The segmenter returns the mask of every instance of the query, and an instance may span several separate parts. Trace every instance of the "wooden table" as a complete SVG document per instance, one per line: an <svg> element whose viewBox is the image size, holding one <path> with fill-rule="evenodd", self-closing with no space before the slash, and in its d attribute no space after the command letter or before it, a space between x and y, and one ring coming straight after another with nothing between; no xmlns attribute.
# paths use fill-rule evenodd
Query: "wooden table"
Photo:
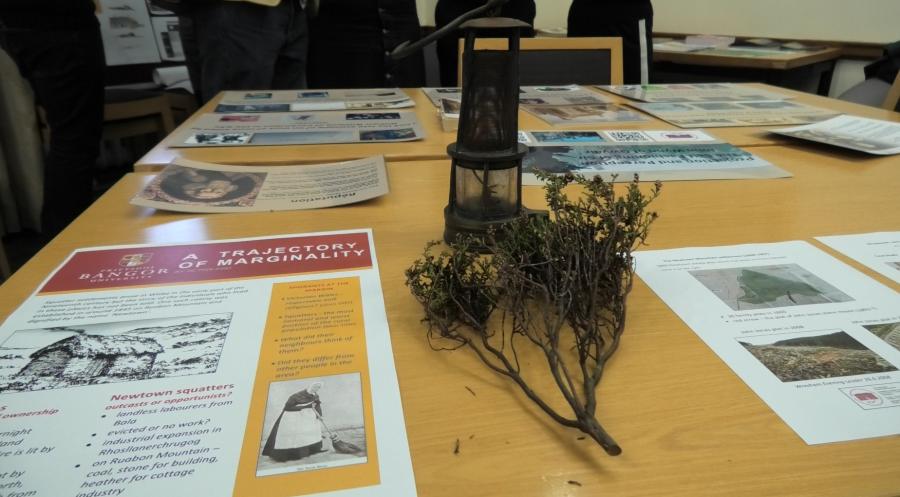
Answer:
<svg viewBox="0 0 900 497"><path fill-rule="evenodd" d="M757 51L743 47L727 47L725 48L710 48L692 52L677 52L661 50L654 50L653 61L661 64L657 69L666 70L666 64L675 64L680 66L679 71L685 69L689 72L697 72L708 73L710 69L732 80L737 77L744 77L753 80L764 80L769 83L785 86L790 80L787 76L788 72L811 70L816 67L820 70L818 86L818 94L827 96L836 62L842 54L842 48L828 47L816 50L775 50Z"/></svg>
<svg viewBox="0 0 900 497"><path fill-rule="evenodd" d="M833 61L840 57L842 52L840 48L827 47L817 50L788 50L755 52L751 49L746 50L741 47L728 47L726 48L711 48L690 52L679 52L659 50L655 49L653 55L654 61L693 65L720 67L733 67L759 69L789 70L822 62Z"/></svg>
<svg viewBox="0 0 900 497"><path fill-rule="evenodd" d="M79 247L114 244L187 242L214 239L372 227L375 241L419 495L428 497L485 496L537 497L554 496L700 496L887 497L900 493L900 436L813 446L806 445L638 278L630 298L627 330L598 392L598 419L625 449L621 457L608 457L598 446L551 422L509 382L491 373L465 351L434 352L426 342L421 310L403 284L403 272L429 239L440 238L448 181L447 161L390 162L391 194L362 204L314 211L205 215L167 213L127 205L127 201L150 177L145 174L129 174L0 288L0 316L8 315L69 252ZM650 231L651 249L810 239L814 236L900 229L897 193L900 175L898 157L868 157L827 148L757 147L753 152L795 174L793 179L670 182L664 185L662 196L653 207L662 215ZM526 186L523 201L532 208L542 206L542 189ZM898 291L900 286L850 261L852 265Z"/></svg>
<svg viewBox="0 0 900 497"><path fill-rule="evenodd" d="M416 104L415 111L426 133L425 140L408 142L270 146L181 148L172 146L172 137L191 124L202 113L212 112L218 99L206 104L190 119L185 122L168 138L159 143L139 160L134 167L137 172L158 170L175 158L182 158L225 164L250 164L269 165L337 162L381 154L389 161L407 161L441 159L447 158L445 147L456 140L456 132L446 132L442 130L438 113L427 97L418 89L406 89ZM747 83L751 86L792 95L798 102L833 109L839 112L877 119L900 121L900 114L877 108L827 98L763 84ZM553 126L524 111L519 112L519 127L523 130L570 129L631 129L656 130L679 129L673 125L649 115L649 121L563 126ZM712 136L740 147L787 144L791 139L767 132L771 127L751 127L711 128L707 130ZM594 89L616 103L628 103L628 99Z"/></svg>

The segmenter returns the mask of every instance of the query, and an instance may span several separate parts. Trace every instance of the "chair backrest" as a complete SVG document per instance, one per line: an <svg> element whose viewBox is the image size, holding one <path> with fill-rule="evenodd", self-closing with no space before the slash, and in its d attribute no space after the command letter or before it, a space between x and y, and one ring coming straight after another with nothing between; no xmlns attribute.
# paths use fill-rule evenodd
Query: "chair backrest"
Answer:
<svg viewBox="0 0 900 497"><path fill-rule="evenodd" d="M539 37L539 38L520 38L520 84L525 86L542 85L587 84L623 84L622 38L606 37L583 37L571 38ZM507 50L507 42L506 38L476 38L475 49L498 50ZM462 66L464 39L459 40L458 76L458 85L463 81Z"/></svg>
<svg viewBox="0 0 900 497"><path fill-rule="evenodd" d="M113 90L107 89L105 93L103 139L111 140L154 133L161 139L173 131L175 127L170 102L165 93L161 92L133 90Z"/></svg>
<svg viewBox="0 0 900 497"><path fill-rule="evenodd" d="M882 104L882 108L893 111L896 110L900 101L900 72L898 72Z"/></svg>

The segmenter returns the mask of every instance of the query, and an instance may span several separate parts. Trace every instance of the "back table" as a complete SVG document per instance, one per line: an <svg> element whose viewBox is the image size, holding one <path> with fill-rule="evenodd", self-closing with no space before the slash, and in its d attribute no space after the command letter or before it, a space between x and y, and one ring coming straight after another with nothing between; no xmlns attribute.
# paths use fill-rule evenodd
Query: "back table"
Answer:
<svg viewBox="0 0 900 497"><path fill-rule="evenodd" d="M135 163L135 171L158 170L173 159L181 157L194 160L228 164L291 164L336 162L380 154L393 161L414 161L446 158L446 146L456 140L456 132L446 132L442 130L437 110L419 89L406 89L416 104L415 111L426 133L425 140L408 142L273 146L257 146L202 148L175 148L171 137L164 140ZM900 121L900 114L880 109L826 98L762 84L748 85L791 95L799 102L832 109L838 112L878 119ZM672 125L650 116L648 121L555 127L526 112L519 111L519 129L526 130L566 129L634 129L655 130L678 129ZM717 138L740 147L784 144L790 139L769 133L767 127L734 127L730 128L708 128L707 132ZM220 96L197 111L195 115L180 126L179 130L189 127L199 114L213 111ZM628 102L623 97L595 90L615 102Z"/></svg>

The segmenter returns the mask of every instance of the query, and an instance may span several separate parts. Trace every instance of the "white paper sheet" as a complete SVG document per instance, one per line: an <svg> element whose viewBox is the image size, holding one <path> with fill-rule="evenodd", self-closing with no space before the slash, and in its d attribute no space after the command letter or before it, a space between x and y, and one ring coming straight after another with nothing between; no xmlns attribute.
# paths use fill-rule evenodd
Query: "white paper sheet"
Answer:
<svg viewBox="0 0 900 497"><path fill-rule="evenodd" d="M246 112L300 112L338 110L394 109L415 107L415 103L401 90L394 87L384 89L354 89L288 90L226 91L214 112L221 113Z"/></svg>
<svg viewBox="0 0 900 497"><path fill-rule="evenodd" d="M774 133L841 147L877 155L889 155L900 154L900 123L866 118L848 115L843 115L809 125L770 130Z"/></svg>
<svg viewBox="0 0 900 497"><path fill-rule="evenodd" d="M678 84L617 85L602 85L597 88L632 99L648 102L714 102L737 101L773 101L791 99L790 95L763 90L733 83L682 83Z"/></svg>
<svg viewBox="0 0 900 497"><path fill-rule="evenodd" d="M850 235L820 236L816 239L836 250L843 253L879 273L895 281L900 283L900 231L893 232L880 232Z"/></svg>
<svg viewBox="0 0 900 497"><path fill-rule="evenodd" d="M629 102L628 105L683 128L747 126L764 126L812 123L830 118L839 113L828 109L814 107L787 100L775 100L777 101L707 102L687 102L681 103L661 102L657 103L637 102Z"/></svg>
<svg viewBox="0 0 900 497"><path fill-rule="evenodd" d="M179 30L179 21L177 17L153 17L152 20L153 29L160 56L163 61L185 61L185 56L184 51Z"/></svg>
<svg viewBox="0 0 900 497"><path fill-rule="evenodd" d="M541 185L532 171L536 169L557 173L573 172L587 176L602 176L605 180L630 181L636 173L643 181L666 180L732 179L782 178L792 176L788 172L776 167L751 153L713 138L701 130L580 130L576 131L549 130L545 131L520 131L519 140L530 148L523 162L523 185Z"/></svg>
<svg viewBox="0 0 900 497"><path fill-rule="evenodd" d="M0 327L0 441L0 464L5 495L36 497L145 497L201 495L243 497L289 497L324 493L349 497L412 496L416 494L379 275L370 229L166 245L136 245L82 249L73 253ZM293 394L312 391L319 405L292 403ZM354 445L343 450L336 440Z"/></svg>
<svg viewBox="0 0 900 497"><path fill-rule="evenodd" d="M161 61L160 54L157 47L152 23L144 0L100 0L100 10L97 15L100 25L107 65L113 66L118 65L150 63L157 63Z"/></svg>
<svg viewBox="0 0 900 497"><path fill-rule="evenodd" d="M798 241L777 243L635 252L637 274L717 355L809 445L899 434L900 426L900 346L885 339L892 328L900 325L900 295L807 243Z"/></svg>
<svg viewBox="0 0 900 497"><path fill-rule="evenodd" d="M359 202L387 194L389 189L383 156L375 156L352 161L328 164L314 164L299 166L241 166L214 164L184 159L175 159L131 200L130 204L171 211L211 213L274 211L324 208Z"/></svg>
<svg viewBox="0 0 900 497"><path fill-rule="evenodd" d="M177 130L172 136L172 146L181 147L288 145L343 143L390 142L412 141L424 138L426 134L413 111L386 111L354 110L354 111L302 113L285 112L235 113L211 113L201 115L187 128Z"/></svg>

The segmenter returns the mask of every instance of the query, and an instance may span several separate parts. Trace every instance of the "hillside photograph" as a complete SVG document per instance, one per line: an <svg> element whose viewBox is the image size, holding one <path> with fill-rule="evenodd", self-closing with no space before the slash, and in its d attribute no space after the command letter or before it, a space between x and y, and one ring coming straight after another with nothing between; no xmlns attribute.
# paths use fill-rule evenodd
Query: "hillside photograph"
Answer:
<svg viewBox="0 0 900 497"><path fill-rule="evenodd" d="M894 322L888 323L865 325L861 325L866 329L896 349L900 351L900 322Z"/></svg>
<svg viewBox="0 0 900 497"><path fill-rule="evenodd" d="M837 331L821 334L812 334L787 338L776 336L752 337L743 337L738 342L777 377L781 382L789 382L860 375L893 371L898 371L896 367L855 339L844 331Z"/></svg>

